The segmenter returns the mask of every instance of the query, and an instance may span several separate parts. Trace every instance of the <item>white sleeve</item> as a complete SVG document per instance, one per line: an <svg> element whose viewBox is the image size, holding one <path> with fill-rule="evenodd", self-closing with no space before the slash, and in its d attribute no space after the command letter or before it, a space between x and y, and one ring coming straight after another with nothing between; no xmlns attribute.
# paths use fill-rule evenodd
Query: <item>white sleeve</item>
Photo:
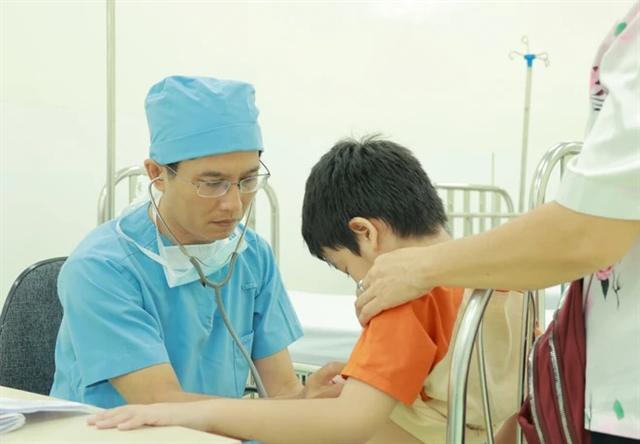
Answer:
<svg viewBox="0 0 640 444"><path fill-rule="evenodd" d="M640 37L640 26L638 15L630 16L625 29L614 41L602 57L599 69L600 83L607 94L600 111L594 111L593 125L585 138L582 153L571 161L564 176L555 200L560 204L577 212L615 219L640 220Z"/></svg>

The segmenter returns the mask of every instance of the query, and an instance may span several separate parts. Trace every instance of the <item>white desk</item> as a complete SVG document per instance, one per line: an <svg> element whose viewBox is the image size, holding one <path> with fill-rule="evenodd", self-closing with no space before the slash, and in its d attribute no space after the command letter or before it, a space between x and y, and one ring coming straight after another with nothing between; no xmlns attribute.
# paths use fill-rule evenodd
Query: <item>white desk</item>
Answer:
<svg viewBox="0 0 640 444"><path fill-rule="evenodd" d="M21 428L5 434L0 435L1 444L20 443L205 443L240 444L238 440L179 427L148 427L131 431L120 431L116 429L100 430L86 424L87 414L81 413L59 412L39 412L26 415L26 422ZM17 399L51 399L45 396L4 387L0 387L0 396ZM102 410L96 407L89 407L93 413Z"/></svg>

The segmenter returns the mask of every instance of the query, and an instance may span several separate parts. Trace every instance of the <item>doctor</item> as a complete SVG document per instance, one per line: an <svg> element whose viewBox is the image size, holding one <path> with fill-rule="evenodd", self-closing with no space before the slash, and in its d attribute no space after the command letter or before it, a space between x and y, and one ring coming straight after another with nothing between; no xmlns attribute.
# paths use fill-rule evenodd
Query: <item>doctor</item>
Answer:
<svg viewBox="0 0 640 444"><path fill-rule="evenodd" d="M295 375L287 347L303 335L267 242L249 229L243 239L238 226L258 190L265 184L270 174L260 160L263 147L253 87L248 83L210 78L177 76L165 78L151 88L144 102L151 139L150 158L143 163L158 194L157 207L172 235L160 221L150 203L95 228L74 250L59 273L58 290L64 313L56 345L56 370L51 395L107 408L129 403L193 401L210 397L242 397L250 368L223 323L213 289L200 284L196 270L172 240L176 239L198 258L208 279L218 283L226 278L232 251L240 251L229 283L222 288L221 297L232 326L253 359L269 396L299 395L302 389Z"/></svg>

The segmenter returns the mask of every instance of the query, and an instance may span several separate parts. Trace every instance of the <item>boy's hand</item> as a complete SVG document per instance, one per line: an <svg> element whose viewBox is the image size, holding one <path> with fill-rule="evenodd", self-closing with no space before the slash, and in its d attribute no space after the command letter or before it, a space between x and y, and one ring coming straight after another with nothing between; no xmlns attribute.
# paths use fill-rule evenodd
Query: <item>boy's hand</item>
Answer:
<svg viewBox="0 0 640 444"><path fill-rule="evenodd" d="M304 398L308 399L313 398L332 398L340 396L344 384L333 381L336 377L341 379L340 374L346 363L333 361L335 362L330 362L308 377L305 386L300 394L300 398Z"/></svg>
<svg viewBox="0 0 640 444"><path fill-rule="evenodd" d="M128 405L107 410L102 411L88 418L87 423L95 426L100 429L115 428L122 430L130 430L139 428L146 425L151 426L173 426L180 425L188 427L193 426L186 423L193 422L194 410L187 407L190 403L164 403L162 404L138 405ZM189 410L191 413L191 421L185 418L185 412L189 417Z"/></svg>

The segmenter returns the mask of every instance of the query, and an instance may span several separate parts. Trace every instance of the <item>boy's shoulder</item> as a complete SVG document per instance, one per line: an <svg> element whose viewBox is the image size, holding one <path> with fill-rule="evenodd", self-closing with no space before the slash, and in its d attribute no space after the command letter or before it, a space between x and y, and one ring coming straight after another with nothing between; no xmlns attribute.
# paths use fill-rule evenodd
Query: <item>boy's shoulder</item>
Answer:
<svg viewBox="0 0 640 444"><path fill-rule="evenodd" d="M417 310L432 318L436 316L451 318L451 316L454 320L462 303L465 290L464 288L438 286L433 289L421 297L407 303L412 305L413 310Z"/></svg>

